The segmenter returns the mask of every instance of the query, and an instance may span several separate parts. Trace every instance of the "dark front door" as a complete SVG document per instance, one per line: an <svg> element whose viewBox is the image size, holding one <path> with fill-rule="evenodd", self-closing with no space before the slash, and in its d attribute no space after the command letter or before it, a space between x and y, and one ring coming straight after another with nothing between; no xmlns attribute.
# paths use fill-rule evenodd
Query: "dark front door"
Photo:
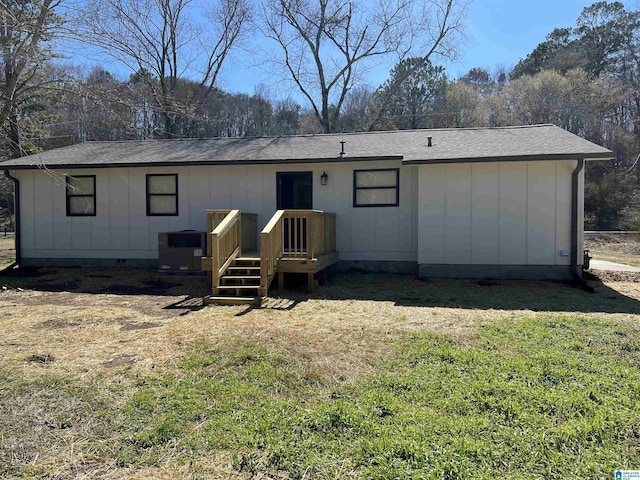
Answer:
<svg viewBox="0 0 640 480"><path fill-rule="evenodd" d="M277 172L277 210L288 209L312 209L312 172Z"/></svg>
<svg viewBox="0 0 640 480"><path fill-rule="evenodd" d="M312 209L312 172L277 172L277 210L296 209ZM306 219L299 219L289 218L284 220L284 241L283 245L285 252L294 252L299 253L307 250L307 230Z"/></svg>

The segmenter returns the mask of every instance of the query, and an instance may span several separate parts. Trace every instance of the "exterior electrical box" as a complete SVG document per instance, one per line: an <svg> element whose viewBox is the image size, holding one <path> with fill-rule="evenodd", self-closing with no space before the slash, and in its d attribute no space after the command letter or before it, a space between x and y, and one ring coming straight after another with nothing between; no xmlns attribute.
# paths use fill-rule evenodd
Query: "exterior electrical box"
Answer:
<svg viewBox="0 0 640 480"><path fill-rule="evenodd" d="M162 271L180 271L184 272L201 271L201 257L206 256L206 233L192 230L185 230L183 231L158 233L158 240L159 268Z"/></svg>

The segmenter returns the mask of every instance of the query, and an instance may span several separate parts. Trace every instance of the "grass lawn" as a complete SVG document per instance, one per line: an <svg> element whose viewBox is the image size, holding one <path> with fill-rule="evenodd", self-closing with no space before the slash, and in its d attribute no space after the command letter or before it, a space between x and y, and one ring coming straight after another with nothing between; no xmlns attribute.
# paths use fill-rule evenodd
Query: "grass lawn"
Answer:
<svg viewBox="0 0 640 480"><path fill-rule="evenodd" d="M197 297L208 290L200 278L159 278L150 272L61 270L17 271L0 279L7 288L0 295L0 478L122 478L317 479L356 478L495 479L612 478L615 469L640 467L640 283L591 283L597 291L591 294L565 283L523 282L419 281L407 276L338 274L315 293L289 292L269 299L263 308L202 306Z"/></svg>
<svg viewBox="0 0 640 480"><path fill-rule="evenodd" d="M607 234L589 235L585 237L585 248L589 250L592 257L596 259L637 266L640 266L640 234Z"/></svg>

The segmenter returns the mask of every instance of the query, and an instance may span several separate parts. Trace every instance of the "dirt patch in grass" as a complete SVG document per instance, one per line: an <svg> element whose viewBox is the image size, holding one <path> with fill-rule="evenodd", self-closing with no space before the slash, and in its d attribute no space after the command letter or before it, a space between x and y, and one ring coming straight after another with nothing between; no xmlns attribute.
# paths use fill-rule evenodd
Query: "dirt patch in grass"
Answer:
<svg viewBox="0 0 640 480"><path fill-rule="evenodd" d="M69 328L74 327L79 325L79 323L69 322L64 320L58 319L53 319L42 322L34 327L40 329L50 329Z"/></svg>
<svg viewBox="0 0 640 480"><path fill-rule="evenodd" d="M103 363L102 365L107 368L111 368L124 366L133 365L137 360L135 356L129 355L119 355Z"/></svg>
<svg viewBox="0 0 640 480"><path fill-rule="evenodd" d="M122 331L126 331L141 330L161 327L162 325L158 323L146 322L134 323L136 322L125 322L120 329Z"/></svg>
<svg viewBox="0 0 640 480"><path fill-rule="evenodd" d="M166 293L167 288L160 288L143 286L127 285L116 285L118 284L106 287L106 293L117 295L133 295L156 294L162 294Z"/></svg>
<svg viewBox="0 0 640 480"><path fill-rule="evenodd" d="M26 359L27 362L37 363L42 364L46 364L51 363L56 359L50 354L32 354L34 355L29 355Z"/></svg>
<svg viewBox="0 0 640 480"><path fill-rule="evenodd" d="M58 283L53 282L44 284L41 286L49 292L65 292L74 291L78 290L80 286L78 281L68 281L70 282Z"/></svg>

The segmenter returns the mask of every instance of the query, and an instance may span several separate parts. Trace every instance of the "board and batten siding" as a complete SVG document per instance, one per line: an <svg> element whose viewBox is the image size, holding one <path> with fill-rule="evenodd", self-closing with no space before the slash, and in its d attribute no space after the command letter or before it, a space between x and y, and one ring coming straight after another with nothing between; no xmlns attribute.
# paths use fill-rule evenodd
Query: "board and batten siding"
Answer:
<svg viewBox="0 0 640 480"><path fill-rule="evenodd" d="M313 172L313 208L337 214L337 249L342 260L417 261L417 167L401 167L400 161L345 162L305 165L252 165L81 169L65 171L20 170L15 173L20 183L22 257L26 259L158 259L157 233L190 229L202 231L206 228L206 209L237 209L258 215L258 232L268 221L276 210L276 172L292 172L309 171ZM400 168L400 206L353 208L353 169ZM179 216L146 216L146 174L178 174ZM65 175L96 175L96 217L66 217ZM326 186L320 185L320 176L325 171L330 178Z"/></svg>
<svg viewBox="0 0 640 480"><path fill-rule="evenodd" d="M470 265L569 266L571 247L571 204L572 174L577 161L536 161L532 162L501 162L425 165L419 166L418 263L428 265ZM578 252L582 252L580 235ZM583 189L583 176L580 184Z"/></svg>

